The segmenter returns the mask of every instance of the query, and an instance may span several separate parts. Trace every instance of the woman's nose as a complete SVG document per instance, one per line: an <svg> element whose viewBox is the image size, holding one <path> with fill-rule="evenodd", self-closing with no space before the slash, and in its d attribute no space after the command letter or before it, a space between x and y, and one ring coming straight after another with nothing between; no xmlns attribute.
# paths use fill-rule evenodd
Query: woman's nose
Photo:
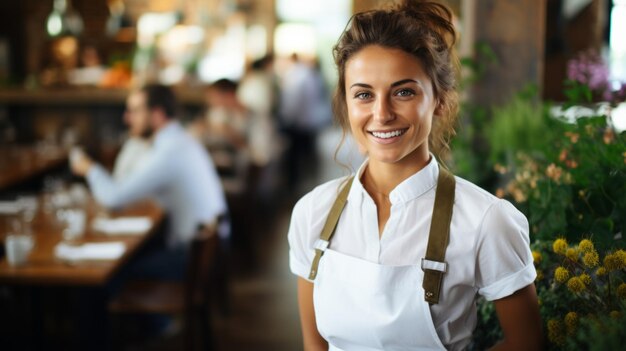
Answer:
<svg viewBox="0 0 626 351"><path fill-rule="evenodd" d="M395 119L395 114L388 98L382 98L377 100L374 106L373 116L376 121L382 124L385 124Z"/></svg>

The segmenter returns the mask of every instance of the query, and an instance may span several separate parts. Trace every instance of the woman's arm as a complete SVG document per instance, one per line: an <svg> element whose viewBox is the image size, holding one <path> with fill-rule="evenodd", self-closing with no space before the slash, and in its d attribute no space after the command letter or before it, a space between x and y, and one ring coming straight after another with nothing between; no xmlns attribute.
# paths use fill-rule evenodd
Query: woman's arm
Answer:
<svg viewBox="0 0 626 351"><path fill-rule="evenodd" d="M313 303L313 290L314 284L302 278L298 278L298 298L300 315L304 346L304 351L315 351L328 350L328 344L319 333L316 326L315 313Z"/></svg>
<svg viewBox="0 0 626 351"><path fill-rule="evenodd" d="M511 295L494 301L495 306L499 321L504 334L504 340L495 345L491 350L542 350L543 342L541 323L536 292L534 284L530 284Z"/></svg>

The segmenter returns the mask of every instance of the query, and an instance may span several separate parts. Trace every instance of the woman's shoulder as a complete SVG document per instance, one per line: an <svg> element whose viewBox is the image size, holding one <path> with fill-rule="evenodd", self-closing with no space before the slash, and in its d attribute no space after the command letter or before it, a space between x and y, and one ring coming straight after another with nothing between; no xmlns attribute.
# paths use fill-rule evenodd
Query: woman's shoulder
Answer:
<svg viewBox="0 0 626 351"><path fill-rule="evenodd" d="M301 214L305 212L317 215L323 214L320 212L328 212L338 195L341 189L345 186L346 182L351 176L345 176L328 181L317 186L299 199L294 208L294 215Z"/></svg>
<svg viewBox="0 0 626 351"><path fill-rule="evenodd" d="M298 201L293 209L288 237L292 254L292 269L297 274L303 276L309 269L315 243L319 237L329 212L340 190L345 183L347 177L343 177L326 182L316 187L304 196Z"/></svg>
<svg viewBox="0 0 626 351"><path fill-rule="evenodd" d="M455 207L463 208L474 213L476 219L484 217L489 212L498 212L502 215L510 215L517 216L522 214L509 201L500 198L471 182L461 177L455 176L456 181L455 202Z"/></svg>

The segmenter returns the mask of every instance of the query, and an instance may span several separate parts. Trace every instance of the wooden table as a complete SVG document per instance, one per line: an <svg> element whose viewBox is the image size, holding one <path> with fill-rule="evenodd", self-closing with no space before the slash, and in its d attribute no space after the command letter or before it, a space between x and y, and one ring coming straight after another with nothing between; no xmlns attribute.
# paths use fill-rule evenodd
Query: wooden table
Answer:
<svg viewBox="0 0 626 351"><path fill-rule="evenodd" d="M68 163L68 153L65 149L59 148L38 148L34 146L11 146L0 148L0 190L17 184L21 182L26 181L64 164Z"/></svg>
<svg viewBox="0 0 626 351"><path fill-rule="evenodd" d="M108 261L66 263L56 258L54 254L54 249L57 244L62 241L62 227L56 220L53 214L45 214L41 208L33 223L33 228L36 244L26 264L18 267L11 267L4 256L0 261L0 284L15 285L33 285L37 286L52 285L77 286L104 286L109 280L137 251L156 231L164 216L163 210L153 201L143 201L128 206L121 210L109 213L110 217L133 216L145 216L152 219L152 226L144 235L111 236L93 231L91 227L91 219L101 211L92 199L86 207L88 218L85 235L76 243L89 242L125 242L126 250L122 257L116 260ZM0 223L0 240L4 241L6 226ZM0 216L0 221L4 220Z"/></svg>

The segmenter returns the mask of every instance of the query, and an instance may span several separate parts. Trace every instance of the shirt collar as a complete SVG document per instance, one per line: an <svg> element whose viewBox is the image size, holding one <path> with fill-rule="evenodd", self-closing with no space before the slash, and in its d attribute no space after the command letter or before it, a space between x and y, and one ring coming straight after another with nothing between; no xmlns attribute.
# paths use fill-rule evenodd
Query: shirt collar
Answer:
<svg viewBox="0 0 626 351"><path fill-rule="evenodd" d="M436 185L439 173L438 163L435 157L431 153L431 158L426 166L402 182L391 191L389 198L392 205L409 201L414 199L426 193ZM360 179L367 165L369 160L365 160L356 173L353 183L348 196L348 200L361 200L365 197L370 197L366 191Z"/></svg>
<svg viewBox="0 0 626 351"><path fill-rule="evenodd" d="M157 146L162 143L164 142L172 136L179 132L182 128L182 127L179 122L175 121L171 121L167 125L157 132L154 139L154 145Z"/></svg>

